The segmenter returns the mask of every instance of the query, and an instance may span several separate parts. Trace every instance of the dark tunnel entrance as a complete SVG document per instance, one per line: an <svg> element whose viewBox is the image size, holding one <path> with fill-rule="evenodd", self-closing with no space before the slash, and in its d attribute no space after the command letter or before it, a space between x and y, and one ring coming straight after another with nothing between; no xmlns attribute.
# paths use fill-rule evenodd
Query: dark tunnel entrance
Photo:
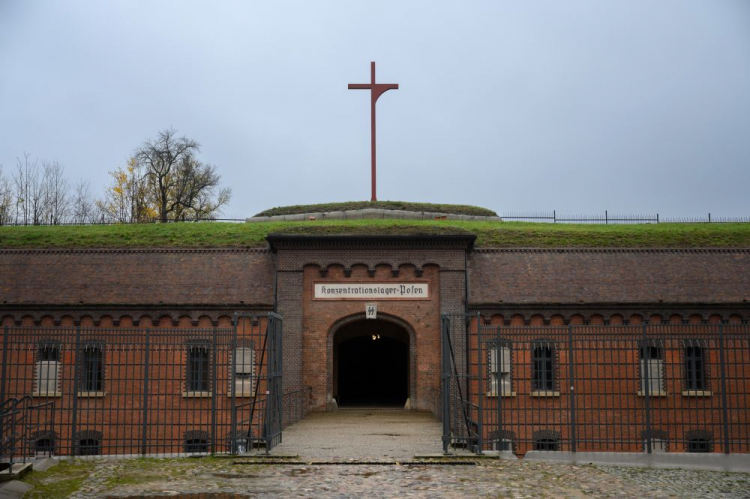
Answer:
<svg viewBox="0 0 750 499"><path fill-rule="evenodd" d="M380 406L403 407L409 396L409 335L400 325L380 320L361 320L341 327L334 336L334 361L333 394L340 407L363 406Z"/></svg>

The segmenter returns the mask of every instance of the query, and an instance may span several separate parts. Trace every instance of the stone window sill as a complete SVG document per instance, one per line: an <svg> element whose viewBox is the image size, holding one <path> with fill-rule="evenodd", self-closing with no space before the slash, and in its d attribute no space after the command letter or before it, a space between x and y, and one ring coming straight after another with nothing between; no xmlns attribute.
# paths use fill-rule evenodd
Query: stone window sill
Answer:
<svg viewBox="0 0 750 499"><path fill-rule="evenodd" d="M544 390L535 390L530 393L531 398L532 397L560 397L560 392L558 391Z"/></svg>
<svg viewBox="0 0 750 499"><path fill-rule="evenodd" d="M62 392L58 391L54 391L56 392L32 392L31 397L35 397L57 398L62 397Z"/></svg>
<svg viewBox="0 0 750 499"><path fill-rule="evenodd" d="M213 396L213 393L209 391L184 391L186 392L182 392L182 397L185 398L209 398Z"/></svg>
<svg viewBox="0 0 750 499"><path fill-rule="evenodd" d="M243 393L235 393L234 396L236 398L253 398L253 393L247 393L241 392ZM232 398L232 395L230 391L227 395L228 398Z"/></svg>
<svg viewBox="0 0 750 499"><path fill-rule="evenodd" d="M648 393L649 397L666 397L668 396L668 392L660 390L661 391L653 391ZM638 397L645 397L646 395L647 394L643 391L638 391L637 394Z"/></svg>
<svg viewBox="0 0 750 499"><path fill-rule="evenodd" d="M709 397L713 396L713 395L712 391L704 390L685 390L683 391L682 392L682 396L689 397Z"/></svg>
<svg viewBox="0 0 750 499"><path fill-rule="evenodd" d="M517 395L515 391L503 391L501 395L502 398L509 398L516 397L516 394ZM489 391L491 392L487 392L486 396L489 397L496 398L499 394L495 391Z"/></svg>
<svg viewBox="0 0 750 499"><path fill-rule="evenodd" d="M76 395L80 398L102 398L106 396L106 392L102 391L79 391Z"/></svg>

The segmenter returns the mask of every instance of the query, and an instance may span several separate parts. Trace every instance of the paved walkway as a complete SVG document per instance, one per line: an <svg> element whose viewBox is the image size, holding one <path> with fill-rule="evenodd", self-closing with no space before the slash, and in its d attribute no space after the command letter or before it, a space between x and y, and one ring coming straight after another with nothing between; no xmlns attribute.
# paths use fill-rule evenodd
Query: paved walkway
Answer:
<svg viewBox="0 0 750 499"><path fill-rule="evenodd" d="M411 460L415 455L438 454L442 452L441 440L442 426L431 413L377 408L373 409L342 409L337 411L312 413L303 420L285 429L283 433L283 443L272 451L272 455L298 455L303 461L343 461L354 460L377 461L400 461Z"/></svg>

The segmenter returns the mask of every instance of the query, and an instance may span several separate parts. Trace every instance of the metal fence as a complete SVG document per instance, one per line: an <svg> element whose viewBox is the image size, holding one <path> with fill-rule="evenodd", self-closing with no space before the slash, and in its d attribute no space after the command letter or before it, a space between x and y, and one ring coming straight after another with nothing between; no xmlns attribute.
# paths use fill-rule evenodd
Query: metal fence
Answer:
<svg viewBox="0 0 750 499"><path fill-rule="evenodd" d="M690 325L564 326L517 327L481 325L475 317L469 324L464 316L444 317L442 418L444 426L444 450L452 445L476 451L507 450L523 456L528 450L638 452L705 452L750 453L750 328L746 325ZM462 353L452 344L451 329L464 329L468 340Z"/></svg>
<svg viewBox="0 0 750 499"><path fill-rule="evenodd" d="M750 223L750 217L741 217L713 216L709 212L706 217L662 217L659 213L653 214L621 214L609 213L606 209L603 213L593 214L561 214L554 210L550 212L537 212L529 213L507 212L502 214L501 218L505 221L521 221L547 223L580 224L648 224L671 223Z"/></svg>
<svg viewBox="0 0 750 499"><path fill-rule="evenodd" d="M156 328L43 328L5 327L2 331L2 379L0 383L0 400L15 399L29 400L36 405L54 403L54 421L49 428L26 432L21 449L31 455L52 449L56 455L164 455L202 453L233 453L261 449L267 451L280 442L282 426L303 418L308 410L309 392L300 390L281 394L281 318L274 314L253 317L239 317L234 328L190 329ZM40 416L28 413L28 424L40 424ZM2 439L8 435L3 423ZM3 419L10 416L3 410Z"/></svg>
<svg viewBox="0 0 750 499"><path fill-rule="evenodd" d="M14 398L6 400L0 404L0 457L5 458L0 461L0 473L14 473L14 464L25 463L33 457L42 456L52 456L52 442L49 437L54 432L54 402L50 401L37 403L29 396L18 399ZM30 440L35 440L37 444L32 452Z"/></svg>

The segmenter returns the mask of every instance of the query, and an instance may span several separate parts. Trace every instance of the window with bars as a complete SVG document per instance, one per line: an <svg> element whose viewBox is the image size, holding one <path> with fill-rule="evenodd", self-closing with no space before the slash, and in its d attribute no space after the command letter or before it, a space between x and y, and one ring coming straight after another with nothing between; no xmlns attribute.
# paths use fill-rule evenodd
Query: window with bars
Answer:
<svg viewBox="0 0 750 499"><path fill-rule="evenodd" d="M248 397L253 395L254 354L254 349L250 346L240 346L235 349L233 361L234 379L234 395L240 397Z"/></svg>
<svg viewBox="0 0 750 499"><path fill-rule="evenodd" d="M186 388L187 392L208 392L210 389L210 349L208 345L200 344L192 344L188 346L186 367L187 371Z"/></svg>
<svg viewBox="0 0 750 499"><path fill-rule="evenodd" d="M210 440L209 435L207 432L200 430L193 430L185 432L184 441L184 448L186 453L204 453L209 452L209 444Z"/></svg>
<svg viewBox="0 0 750 499"><path fill-rule="evenodd" d="M511 352L510 345L489 344L488 349L489 387L489 396L509 396L512 394L511 373Z"/></svg>
<svg viewBox="0 0 750 499"><path fill-rule="evenodd" d="M41 431L33 433L29 441L30 451L34 454L47 454L52 455L56 450L56 443L58 440L57 434L52 431Z"/></svg>
<svg viewBox="0 0 750 499"><path fill-rule="evenodd" d="M685 364L684 362L685 372L685 389L688 390L700 391L707 390L706 364L705 361L705 352L703 347L693 344L685 347L684 354Z"/></svg>
<svg viewBox="0 0 750 499"><path fill-rule="evenodd" d="M533 376L532 379L532 389L535 391L552 391L555 389L554 358L554 353L553 348L549 345L536 345L533 350L532 359Z"/></svg>
<svg viewBox="0 0 750 499"><path fill-rule="evenodd" d="M81 353L80 392L104 392L104 349L103 344L97 344L89 344L84 346Z"/></svg>
<svg viewBox="0 0 750 499"><path fill-rule="evenodd" d="M663 349L655 345L646 345L639 348L640 368L640 394L661 395L665 393L664 372L664 366Z"/></svg>
<svg viewBox="0 0 750 499"><path fill-rule="evenodd" d="M102 455L102 433L98 431L87 430L79 433L77 440L77 454L82 456L89 455Z"/></svg>
<svg viewBox="0 0 750 499"><path fill-rule="evenodd" d="M542 430L533 433L533 449L539 451L559 451L560 449L561 438L559 432L551 430Z"/></svg>
<svg viewBox="0 0 750 499"><path fill-rule="evenodd" d="M60 396L61 362L61 345L60 341L54 340L43 340L38 343L37 347L34 380L34 396L47 397L53 397Z"/></svg>
<svg viewBox="0 0 750 499"><path fill-rule="evenodd" d="M695 430L686 432L685 436L686 442L686 451L692 453L709 453L713 451L713 441L712 434L704 430Z"/></svg>

